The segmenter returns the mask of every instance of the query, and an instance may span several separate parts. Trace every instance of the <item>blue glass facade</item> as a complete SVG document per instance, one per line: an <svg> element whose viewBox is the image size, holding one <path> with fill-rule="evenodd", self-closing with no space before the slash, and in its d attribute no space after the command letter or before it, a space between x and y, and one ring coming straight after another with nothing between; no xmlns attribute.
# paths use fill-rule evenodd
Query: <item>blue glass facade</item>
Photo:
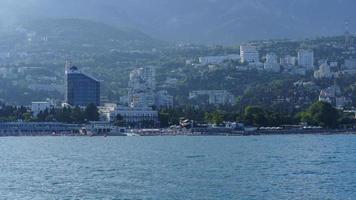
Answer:
<svg viewBox="0 0 356 200"><path fill-rule="evenodd" d="M92 103L93 103L97 106L100 106L100 82L97 80L87 75L80 72L76 67L72 67L66 74L66 96L65 94L66 103L73 106L86 106Z"/></svg>

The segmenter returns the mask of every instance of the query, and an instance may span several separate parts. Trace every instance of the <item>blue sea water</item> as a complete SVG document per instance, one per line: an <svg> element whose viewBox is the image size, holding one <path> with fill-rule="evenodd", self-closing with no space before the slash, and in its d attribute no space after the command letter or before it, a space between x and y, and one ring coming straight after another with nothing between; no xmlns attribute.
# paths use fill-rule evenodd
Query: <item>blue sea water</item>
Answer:
<svg viewBox="0 0 356 200"><path fill-rule="evenodd" d="M204 200L213 199L240 199L244 200L301 199L356 199L356 136L345 135L331 136L302 135L296 136L221 137L85 137L36 137L0 138L0 199L152 199L200 199Z"/></svg>

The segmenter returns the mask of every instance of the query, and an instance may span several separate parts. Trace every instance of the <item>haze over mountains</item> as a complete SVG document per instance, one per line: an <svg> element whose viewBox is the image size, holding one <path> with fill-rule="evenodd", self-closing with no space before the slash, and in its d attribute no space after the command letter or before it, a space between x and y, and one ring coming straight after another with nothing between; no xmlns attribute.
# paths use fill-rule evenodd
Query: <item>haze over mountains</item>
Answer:
<svg viewBox="0 0 356 200"><path fill-rule="evenodd" d="M170 41L179 41L212 44L232 44L248 40L278 38L297 38L330 35L341 35L344 31L344 20L350 20L350 32L355 32L355 23L351 20L356 19L356 0L350 0L15 0L1 0L0 5L0 22L3 28L10 24L20 22L24 19L35 18L82 18L106 23L124 29L128 27L139 30L155 38Z"/></svg>

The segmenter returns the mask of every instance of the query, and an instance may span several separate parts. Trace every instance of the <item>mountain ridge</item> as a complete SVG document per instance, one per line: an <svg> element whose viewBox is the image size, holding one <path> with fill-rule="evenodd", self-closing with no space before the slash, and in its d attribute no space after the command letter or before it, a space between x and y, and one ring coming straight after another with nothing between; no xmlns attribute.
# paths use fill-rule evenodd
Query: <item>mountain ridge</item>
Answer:
<svg viewBox="0 0 356 200"><path fill-rule="evenodd" d="M147 35L139 31L128 29L121 29L104 23L92 21L84 19L68 18L63 19L50 19L28 20L23 20L22 22L9 27L0 33L0 45L5 49L16 49L31 52L39 50L40 51L62 51L101 52L108 52L114 50L134 50L138 49L143 50L145 49L150 50L153 48L162 44L162 42L154 39Z"/></svg>
<svg viewBox="0 0 356 200"><path fill-rule="evenodd" d="M131 27L148 34L155 38L171 41L178 41L211 44L233 44L250 40L284 38L300 38L326 35L341 35L344 31L344 21L356 19L356 14L353 10L356 6L356 1L352 0L265 0L154 0L147 1L141 0L78 0L74 1L68 0L22 0L23 3L13 3L9 0L4 0L8 7L7 13L21 12L23 15L41 17L67 18L71 17L87 19L102 22L119 27ZM351 21L350 32L355 32L356 28ZM11 8L16 11L11 12Z"/></svg>

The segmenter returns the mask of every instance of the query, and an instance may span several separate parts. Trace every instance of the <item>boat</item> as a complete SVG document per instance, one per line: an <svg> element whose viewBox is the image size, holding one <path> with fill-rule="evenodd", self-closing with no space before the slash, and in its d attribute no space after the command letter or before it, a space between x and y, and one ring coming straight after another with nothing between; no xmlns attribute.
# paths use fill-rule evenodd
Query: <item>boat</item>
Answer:
<svg viewBox="0 0 356 200"><path fill-rule="evenodd" d="M141 136L139 134L131 132L127 132L126 134L125 132L126 136L130 137L134 137Z"/></svg>

